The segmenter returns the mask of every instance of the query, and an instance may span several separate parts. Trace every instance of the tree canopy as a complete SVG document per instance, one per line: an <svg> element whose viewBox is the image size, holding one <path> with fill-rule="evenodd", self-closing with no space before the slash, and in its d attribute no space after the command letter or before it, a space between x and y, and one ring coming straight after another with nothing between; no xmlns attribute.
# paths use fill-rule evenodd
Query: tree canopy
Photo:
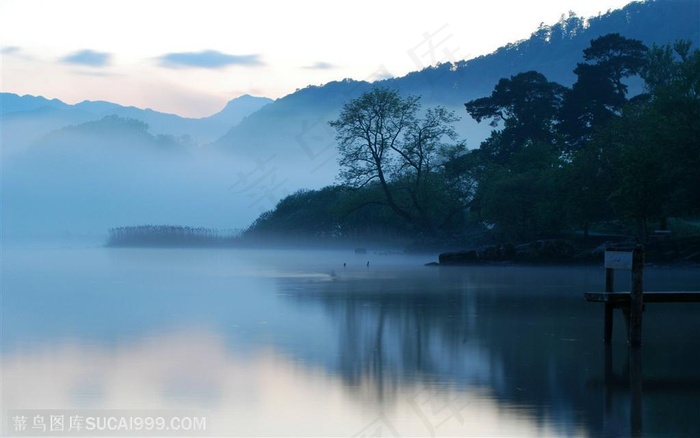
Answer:
<svg viewBox="0 0 700 438"><path fill-rule="evenodd" d="M382 199L371 201L382 203L413 226L416 231L428 235L434 235L445 222L465 207L457 202L461 197L453 193L458 188L447 185L442 166L447 156L456 157L465 147L458 140L452 124L458 120L454 113L442 107L429 108L420 117L421 107L418 98L413 96L403 97L397 91L378 87L345 104L338 119L329 123L335 129L339 152L340 180L352 188L361 188L370 183L377 182L382 192Z"/></svg>
<svg viewBox="0 0 700 438"><path fill-rule="evenodd" d="M442 107L422 108L419 97L401 95L398 91L378 86L344 105L338 119L329 123L336 131L340 167L339 185L319 191L300 192L282 201L276 210L259 219L257 229L282 221L293 227L316 227L316 234L347 236L390 229L404 236L459 239L478 229L480 234L513 243L581 231L587 236L596 223L623 223L642 240L648 238L650 221L664 228L671 217L690 217L700 214L700 82L700 51L687 41L649 49L640 42L614 33L592 40L575 70L577 80L570 89L551 81L537 71L526 71L498 81L489 95L465 103L466 112L477 122L489 122L494 131L479 147L468 151L452 127L459 117ZM642 84L642 93L630 97L629 83ZM300 213L312 210L322 220Z"/></svg>

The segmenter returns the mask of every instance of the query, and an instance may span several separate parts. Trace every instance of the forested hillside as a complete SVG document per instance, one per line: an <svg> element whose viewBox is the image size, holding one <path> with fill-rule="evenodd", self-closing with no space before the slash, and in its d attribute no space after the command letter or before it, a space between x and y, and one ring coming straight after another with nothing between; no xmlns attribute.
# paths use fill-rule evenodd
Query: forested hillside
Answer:
<svg viewBox="0 0 700 438"><path fill-rule="evenodd" d="M260 217L247 233L252 236L272 230L308 235L349 236L371 229L378 233L392 230L407 237L439 240L480 238L513 243L580 233L586 238L595 229L615 230L647 242L652 227L666 230L671 222L691 228L700 211L700 82L700 50L689 40L679 40L672 44L647 46L638 40L613 33L596 38L584 49L573 72L577 80L569 87L550 80L540 72L528 71L498 80L490 94L464 102L467 114L477 122L491 124L492 134L475 149L464 149L451 126L456 120L453 113L440 106L422 109L417 96L402 97L398 91L378 87L345 104L338 119L333 121L340 158L340 186L297 193L281 201L275 210ZM637 81L642 84L642 94L631 95L628 84Z"/></svg>

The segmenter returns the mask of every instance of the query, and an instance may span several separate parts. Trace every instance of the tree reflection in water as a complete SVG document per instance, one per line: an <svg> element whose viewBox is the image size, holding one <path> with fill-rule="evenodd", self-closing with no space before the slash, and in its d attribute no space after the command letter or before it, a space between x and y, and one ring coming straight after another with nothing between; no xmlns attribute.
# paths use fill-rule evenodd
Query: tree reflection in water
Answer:
<svg viewBox="0 0 700 438"><path fill-rule="evenodd" d="M321 303L337 326L340 346L336 371L361 400L389 406L408 388L447 388L496 399L504 405L526 410L542 421L553 421L572 434L583 429L596 436L641 435L643 424L645 433L674 433L700 435L700 426L693 420L692 407L700 403L700 359L697 339L692 334L700 325L692 308L679 306L655 307L644 321L656 331L643 350L632 355L624 377L626 390L620 396L611 398L611 392L620 395L619 379L611 379L611 351L604 348L600 331L602 316L596 306L587 306L582 297L583 291L599 288L589 268L561 268L483 267L468 269L436 269L430 272L385 278L351 278L305 284L297 288L293 298L305 303ZM649 387L642 377L649 373L678 377L653 381ZM677 403L674 409L663 409L663 417L647 407L663 405ZM626 343L615 343L611 348L626 353ZM674 358L683 350L681 366ZM648 357L643 371L642 356ZM613 339L625 339L621 333Z"/></svg>

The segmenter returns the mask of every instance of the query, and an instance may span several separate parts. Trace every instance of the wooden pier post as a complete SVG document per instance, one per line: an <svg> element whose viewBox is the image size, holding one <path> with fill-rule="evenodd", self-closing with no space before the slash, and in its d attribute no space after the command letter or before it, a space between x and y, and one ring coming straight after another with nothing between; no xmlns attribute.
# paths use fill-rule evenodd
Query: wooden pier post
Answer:
<svg viewBox="0 0 700 438"><path fill-rule="evenodd" d="M601 302L605 304L604 321L604 342L609 345L612 339L613 319L614 309L619 308L622 312L626 322L628 344L634 349L639 348L642 342L642 319L645 303L677 303L700 302L700 291L681 291L645 292L643 283L645 256L643 245L638 245L633 248L607 250L604 256L604 265L606 270L605 285L605 292L584 292L585 299L590 302ZM630 292L614 293L614 269L631 270L631 285Z"/></svg>
<svg viewBox="0 0 700 438"><path fill-rule="evenodd" d="M614 308L613 304L606 302L604 310L604 343L609 344L612 338L613 324L613 312ZM614 292L614 269L606 267L605 288L605 292L610 293Z"/></svg>
<svg viewBox="0 0 700 438"><path fill-rule="evenodd" d="M610 343L612 338L614 309L618 307L622 310L625 320L629 345L638 348L641 344L641 334L643 303L643 281L644 249L642 245L637 245L631 250L618 250L606 251L604 265L606 270L605 279L605 294L614 294L614 270L619 269L631 271L630 305L620 305L608 300L605 301L604 322L604 343Z"/></svg>
<svg viewBox="0 0 700 438"><path fill-rule="evenodd" d="M629 360L629 382L631 395L630 406L630 419L631 437L643 437L643 392L642 369L642 353L640 348L628 348Z"/></svg>
<svg viewBox="0 0 700 438"><path fill-rule="evenodd" d="M628 328L628 340L631 347L640 347L642 338L643 295L643 279L644 257L644 251L643 246L639 245L634 248L632 256L632 281L630 293L629 323Z"/></svg>

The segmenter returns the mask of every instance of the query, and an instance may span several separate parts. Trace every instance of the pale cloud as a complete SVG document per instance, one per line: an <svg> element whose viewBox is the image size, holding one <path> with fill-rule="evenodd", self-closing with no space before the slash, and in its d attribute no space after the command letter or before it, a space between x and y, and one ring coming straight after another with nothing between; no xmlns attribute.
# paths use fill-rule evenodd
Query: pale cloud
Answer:
<svg viewBox="0 0 700 438"><path fill-rule="evenodd" d="M100 78L107 78L124 77L124 74L118 74L110 72L103 71L85 70L79 70L72 73L83 76L90 76Z"/></svg>
<svg viewBox="0 0 700 438"><path fill-rule="evenodd" d="M173 68L195 68L218 69L234 65L250 67L264 66L264 62L260 59L260 55L256 54L244 55L236 55L228 54L213 50L204 50L206 51L192 52L168 53L158 58L161 66Z"/></svg>
<svg viewBox="0 0 700 438"><path fill-rule="evenodd" d="M402 19L387 23L385 18L396 14L396 2L356 1L350 9L341 4L320 8L315 0L256 2L228 2L217 0L123 0L106 14L104 2L84 0L56 1L35 0L0 1L0 38L2 42L3 90L56 97L75 101L102 99L129 105L142 105L163 111L198 117L210 115L238 91L279 98L311 83L320 84L341 79L376 80L401 76L436 62L484 55L510 42L528 38L541 22L554 23L570 9L583 17L595 16L598 12L623 6L632 0L540 0L533 2L498 0L486 2L456 2L437 0L427 5L418 1L401 7ZM152 98L147 101L143 95L154 83L186 94L182 99L169 99L170 93L147 93ZM90 63L76 55L86 48L107 52ZM193 105L177 106L197 94L206 96L196 112ZM118 81L98 82L100 72L124 75ZM235 74L219 74L235 69Z"/></svg>
<svg viewBox="0 0 700 438"><path fill-rule="evenodd" d="M328 70L337 68L337 66L333 64L326 62L320 61L310 65L308 65L303 67L304 69L315 70Z"/></svg>
<svg viewBox="0 0 700 438"><path fill-rule="evenodd" d="M111 54L103 52L99 52L87 49L85 50L77 51L60 59L62 63L93 67L105 67L109 65L111 61Z"/></svg>
<svg viewBox="0 0 700 438"><path fill-rule="evenodd" d="M19 46L6 46L8 47L3 47L0 49L0 53L4 55L14 55L19 54L21 50Z"/></svg>

